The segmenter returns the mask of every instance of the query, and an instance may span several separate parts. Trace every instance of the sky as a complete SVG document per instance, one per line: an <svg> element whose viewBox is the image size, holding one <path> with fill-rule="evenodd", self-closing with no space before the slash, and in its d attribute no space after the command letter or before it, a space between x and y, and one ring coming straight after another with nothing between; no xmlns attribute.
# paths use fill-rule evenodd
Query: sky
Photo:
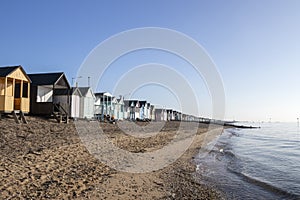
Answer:
<svg viewBox="0 0 300 200"><path fill-rule="evenodd" d="M32 0L22 1L11 0L0 2L0 66L22 65L27 73L64 71L70 82L75 78L80 67L91 51L101 43L112 36L127 30L146 27L157 27L175 30L188 36L193 39L202 46L215 64L222 79L225 94L226 108L225 119L232 120L263 121L294 121L300 116L300 37L300 0L229 0L225 1L209 0L186 1L170 0L153 0L149 1L131 0L85 0L72 1L68 0ZM211 94L203 77L196 75L191 65L177 56L167 52L146 49L124 55L110 65L95 90L113 92L113 87L118 80L132 68L147 63L159 63L169 66L186 78L192 86L196 95L201 116L210 117L212 112ZM158 85L145 85L132 92L128 97L148 100L155 104L180 110L180 102L168 87L162 87ZM81 77L81 86L87 83L87 77ZM191 115L195 109L190 105Z"/></svg>

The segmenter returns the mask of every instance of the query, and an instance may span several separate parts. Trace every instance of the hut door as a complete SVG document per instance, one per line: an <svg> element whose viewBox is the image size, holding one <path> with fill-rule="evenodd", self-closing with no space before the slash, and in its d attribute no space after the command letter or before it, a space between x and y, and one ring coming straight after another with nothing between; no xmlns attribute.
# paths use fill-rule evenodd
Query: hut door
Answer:
<svg viewBox="0 0 300 200"><path fill-rule="evenodd" d="M17 82L17 79L15 83L14 94L14 110L20 110L21 108L21 82Z"/></svg>

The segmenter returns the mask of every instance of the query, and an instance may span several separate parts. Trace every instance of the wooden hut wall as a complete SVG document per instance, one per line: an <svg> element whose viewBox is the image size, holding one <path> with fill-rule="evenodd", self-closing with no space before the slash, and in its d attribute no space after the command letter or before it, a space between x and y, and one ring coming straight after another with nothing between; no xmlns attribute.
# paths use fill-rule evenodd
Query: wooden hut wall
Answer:
<svg viewBox="0 0 300 200"><path fill-rule="evenodd" d="M53 103L56 104L57 104L61 107L69 114L70 114L70 96L68 95L54 95L53 98Z"/></svg>
<svg viewBox="0 0 300 200"><path fill-rule="evenodd" d="M42 90L46 89L41 87L42 86L37 86L33 85L31 88L31 92L30 99L31 97L30 104L30 111L32 114L43 115L48 115L52 113L53 109L52 95L51 95L51 99L49 98L43 98L44 95L41 95L41 92L37 92L39 91L38 87L39 88ZM53 94L53 91L51 90L52 92L50 93ZM48 92L47 94L49 94Z"/></svg>
<svg viewBox="0 0 300 200"><path fill-rule="evenodd" d="M30 105L29 107L30 99L29 97L30 93L30 80L25 73L21 67L16 67L18 68L12 68L12 72L10 73L5 77L1 77L0 80L0 111L3 112L11 112L15 110L19 110L25 113L29 112Z"/></svg>

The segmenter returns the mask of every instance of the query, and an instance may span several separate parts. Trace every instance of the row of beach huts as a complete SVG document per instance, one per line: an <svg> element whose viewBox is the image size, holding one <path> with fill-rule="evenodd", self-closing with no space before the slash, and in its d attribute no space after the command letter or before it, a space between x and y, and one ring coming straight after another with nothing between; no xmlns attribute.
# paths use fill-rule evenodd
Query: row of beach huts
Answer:
<svg viewBox="0 0 300 200"><path fill-rule="evenodd" d="M59 122L68 122L69 119L91 119L115 121L117 120L162 121L169 121L173 120L186 121L206 121L210 119L192 116L172 109L168 109L152 105L151 103L144 100L138 100L126 99L122 96L114 96L108 92L94 93L90 87L75 87L72 88L63 72L55 73L43 73L27 74L22 66L10 66L8 67L0 67L0 113L12 113L18 123L19 118L26 122L24 114L37 115L50 117L54 117Z"/></svg>

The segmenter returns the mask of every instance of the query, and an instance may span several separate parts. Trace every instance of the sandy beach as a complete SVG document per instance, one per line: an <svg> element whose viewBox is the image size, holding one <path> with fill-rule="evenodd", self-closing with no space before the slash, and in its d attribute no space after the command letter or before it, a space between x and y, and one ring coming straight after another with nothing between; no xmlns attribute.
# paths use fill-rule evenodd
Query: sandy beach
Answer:
<svg viewBox="0 0 300 200"><path fill-rule="evenodd" d="M197 183L193 178L195 168L193 157L198 153L207 128L207 124L200 124L195 138L189 149L175 162L160 170L149 173L129 173L117 171L102 163L90 154L79 138L73 122L66 124L59 124L52 120L33 117L27 117L29 124L16 124L12 118L5 118L0 120L0 160L0 175L1 179L0 186L1 199L124 199L223 199L223 195L211 187ZM180 122L167 122L159 134L148 138L134 138L123 134L116 124L99 123L99 125L115 144L121 148L131 152L146 152L161 148L173 139ZM146 123L138 122L138 126L146 126ZM215 128L223 128L216 125Z"/></svg>

